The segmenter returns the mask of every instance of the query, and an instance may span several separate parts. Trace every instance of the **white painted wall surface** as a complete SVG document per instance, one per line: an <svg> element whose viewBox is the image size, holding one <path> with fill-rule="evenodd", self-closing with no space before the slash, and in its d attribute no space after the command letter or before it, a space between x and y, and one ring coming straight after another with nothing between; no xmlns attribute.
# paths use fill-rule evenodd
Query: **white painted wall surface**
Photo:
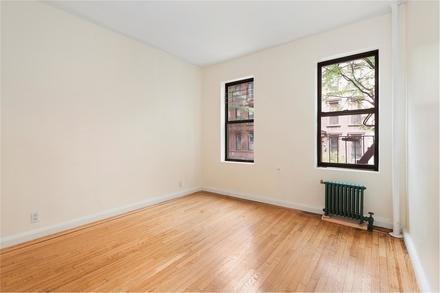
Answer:
<svg viewBox="0 0 440 293"><path fill-rule="evenodd" d="M42 3L27 1L1 1L1 32L1 133L2 137L1 235L6 238L64 223L82 223L90 216L138 203L156 199L156 197L184 192L200 186L200 123L201 73L199 68L160 51ZM30 224L30 215L34 210L40 213L40 223Z"/></svg>
<svg viewBox="0 0 440 293"><path fill-rule="evenodd" d="M439 44L439 1L409 1L407 5L407 82L408 116L408 225L405 240L413 243L408 248L412 257L415 270L421 289L436 292L440 291L439 274L439 157Z"/></svg>
<svg viewBox="0 0 440 293"><path fill-rule="evenodd" d="M392 220L391 181L391 66L391 23L390 14L342 27L342 28L300 39L287 44L262 51L223 63L203 68L202 133L202 162L203 186L210 189L250 197L258 197L264 200L319 212L324 206L324 190L319 180L340 180L367 185L366 204L366 212L374 211L378 224L390 227ZM366 51L379 48L380 76L380 172L353 171L337 169L316 169L316 117L317 63L323 60ZM255 76L255 164L225 163L221 161L221 113L221 82L236 79L246 76Z"/></svg>
<svg viewBox="0 0 440 293"><path fill-rule="evenodd" d="M378 225L392 227L391 178L391 31L390 14L312 36L226 62L200 69L165 53L38 2L8 2L2 1L1 80L1 157L1 237L21 241L114 214L195 190L202 186L206 189L312 211L320 211L324 205L322 179L348 181L367 185L366 211L374 211ZM406 240L421 287L439 291L438 180L439 176L438 97L438 2L419 3L410 1L407 6L408 126L408 201L405 205L408 209ZM316 168L316 64L320 61L374 49L380 49L380 172L373 172ZM221 82L249 76L255 76L255 164L221 163ZM38 210L41 220L36 224L30 224L30 214Z"/></svg>

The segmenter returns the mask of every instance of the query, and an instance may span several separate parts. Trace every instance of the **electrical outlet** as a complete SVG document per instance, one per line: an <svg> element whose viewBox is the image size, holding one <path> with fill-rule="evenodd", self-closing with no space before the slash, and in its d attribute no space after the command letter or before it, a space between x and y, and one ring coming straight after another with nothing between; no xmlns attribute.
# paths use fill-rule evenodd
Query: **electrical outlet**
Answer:
<svg viewBox="0 0 440 293"><path fill-rule="evenodd" d="M182 188L183 187L183 183L184 182L180 181L178 183L179 188Z"/></svg>
<svg viewBox="0 0 440 293"><path fill-rule="evenodd" d="M39 213L37 212L32 212L30 218L31 223L38 223L40 219L39 218Z"/></svg>

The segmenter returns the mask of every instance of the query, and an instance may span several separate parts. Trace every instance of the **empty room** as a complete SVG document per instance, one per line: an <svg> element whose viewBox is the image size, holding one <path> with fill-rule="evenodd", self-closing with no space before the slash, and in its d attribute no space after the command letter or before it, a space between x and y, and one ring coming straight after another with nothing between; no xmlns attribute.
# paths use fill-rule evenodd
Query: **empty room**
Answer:
<svg viewBox="0 0 440 293"><path fill-rule="evenodd" d="M439 193L440 138L439 103L439 1L304 1L221 1L1 0L1 103L0 292L440 292Z"/></svg>

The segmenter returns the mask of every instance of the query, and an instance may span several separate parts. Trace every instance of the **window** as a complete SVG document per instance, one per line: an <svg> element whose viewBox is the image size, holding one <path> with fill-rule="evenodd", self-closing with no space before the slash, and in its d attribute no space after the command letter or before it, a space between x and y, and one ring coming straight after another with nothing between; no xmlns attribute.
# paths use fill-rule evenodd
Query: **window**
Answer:
<svg viewBox="0 0 440 293"><path fill-rule="evenodd" d="M225 88L225 161L254 162L254 155L253 151L254 137L254 85L253 78L249 79L226 83Z"/></svg>
<svg viewBox="0 0 440 293"><path fill-rule="evenodd" d="M332 116L330 117L329 118L329 124L332 125L336 126L339 125L339 116Z"/></svg>
<svg viewBox="0 0 440 293"><path fill-rule="evenodd" d="M249 150L253 150L254 148L254 138L253 133L249 133L248 136L248 148Z"/></svg>
<svg viewBox="0 0 440 293"><path fill-rule="evenodd" d="M351 147L351 160L356 162L357 161L360 159L363 152L361 142L362 140L362 136L360 135L350 135Z"/></svg>
<svg viewBox="0 0 440 293"><path fill-rule="evenodd" d="M317 133L318 167L335 167L378 170L379 149L378 144L378 110L379 86L378 81L379 69L378 50L367 52L318 63L318 124Z"/></svg>
<svg viewBox="0 0 440 293"><path fill-rule="evenodd" d="M237 133L235 137L236 141L236 149L237 151L242 149L241 146L241 133Z"/></svg>
<svg viewBox="0 0 440 293"><path fill-rule="evenodd" d="M360 125L361 125L362 122L361 119L362 118L361 115L355 115L351 116L351 124L355 126Z"/></svg>
<svg viewBox="0 0 440 293"><path fill-rule="evenodd" d="M235 117L238 121L241 117L241 113L239 108L235 108Z"/></svg>
<svg viewBox="0 0 440 293"><path fill-rule="evenodd" d="M339 108L339 101L337 100L331 100L326 103L328 103L328 107L333 111L337 111ZM329 118L329 125L334 126L339 126L339 117L337 116L332 116L330 117Z"/></svg>
<svg viewBox="0 0 440 293"><path fill-rule="evenodd" d="M337 135L330 135L329 138L329 162L338 162L339 156L338 157L339 149L339 136Z"/></svg>

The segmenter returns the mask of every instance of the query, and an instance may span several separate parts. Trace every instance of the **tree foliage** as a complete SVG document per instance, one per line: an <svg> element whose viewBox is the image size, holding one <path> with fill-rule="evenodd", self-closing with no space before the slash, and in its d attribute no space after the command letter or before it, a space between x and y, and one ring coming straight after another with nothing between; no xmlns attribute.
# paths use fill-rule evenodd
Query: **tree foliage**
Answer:
<svg viewBox="0 0 440 293"><path fill-rule="evenodd" d="M361 109L374 107L375 103L375 62L374 57L368 57L351 61L329 65L322 68L322 93L324 101L339 99L342 100L340 104L344 109L349 109L356 108Z"/></svg>

